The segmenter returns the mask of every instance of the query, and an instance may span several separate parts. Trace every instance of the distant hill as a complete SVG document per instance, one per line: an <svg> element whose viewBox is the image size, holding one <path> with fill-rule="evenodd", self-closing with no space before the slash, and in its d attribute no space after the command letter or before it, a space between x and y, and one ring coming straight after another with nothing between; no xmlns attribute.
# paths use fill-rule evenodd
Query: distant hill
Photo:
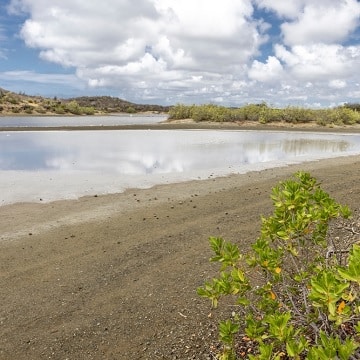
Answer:
<svg viewBox="0 0 360 360"><path fill-rule="evenodd" d="M169 107L157 105L140 104L132 103L116 97L104 96L98 96L92 97L85 96L81 97L78 97L65 100L68 101L75 101L81 106L88 106L93 107L98 110L106 112L125 112L130 113L151 111L152 112L165 112L169 111Z"/></svg>
<svg viewBox="0 0 360 360"><path fill-rule="evenodd" d="M0 116L3 115L86 115L101 114L121 112L129 113L148 112L169 112L169 107L157 105L137 104L126 101L116 97L104 96L98 96L90 97L86 96L67 99L49 98L38 96L33 96L20 93L19 94L0 88Z"/></svg>

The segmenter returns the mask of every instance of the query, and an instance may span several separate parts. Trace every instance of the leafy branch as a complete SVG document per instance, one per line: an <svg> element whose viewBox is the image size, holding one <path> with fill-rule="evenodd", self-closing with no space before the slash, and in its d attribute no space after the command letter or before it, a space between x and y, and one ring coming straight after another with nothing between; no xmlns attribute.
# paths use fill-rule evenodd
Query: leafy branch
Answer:
<svg viewBox="0 0 360 360"><path fill-rule="evenodd" d="M357 296L360 284L360 245L354 243L345 266L335 261L328 263L326 256L328 245L327 234L330 221L339 217L348 218L351 214L348 207L340 205L325 192L315 178L304 172L297 172L293 178L279 184L272 189L271 197L274 207L274 213L267 218L263 217L260 237L253 243L251 253L242 254L237 245L229 243L221 238L210 237L210 245L214 253L211 261L220 263L219 276L198 289L198 295L211 299L213 307L217 307L221 298L225 296L233 296L237 307L236 316L220 323L219 334L224 346L219 358L223 360L238 359L237 348L238 334L244 334L256 346L252 353L240 354L242 358L255 359L352 359L360 345L360 302ZM253 280L252 274L255 270L262 275L260 279Z"/></svg>

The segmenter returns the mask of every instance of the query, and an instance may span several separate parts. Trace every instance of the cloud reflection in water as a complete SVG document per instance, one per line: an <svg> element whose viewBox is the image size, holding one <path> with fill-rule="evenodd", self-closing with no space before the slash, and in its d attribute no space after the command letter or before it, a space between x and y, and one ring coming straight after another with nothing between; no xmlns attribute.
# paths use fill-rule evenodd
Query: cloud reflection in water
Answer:
<svg viewBox="0 0 360 360"><path fill-rule="evenodd" d="M152 185L169 179L173 180L181 174L181 180L206 177L211 174L218 175L254 170L251 165L265 164L268 168L274 163L285 163L338 156L354 153L360 153L360 136L343 134L252 131L158 130L121 130L119 131L64 131L42 132L4 132L0 134L0 172L3 176L8 171L15 171L16 176L24 176L24 182L30 181L32 174L45 177L51 172L52 179L61 178L66 179L68 190L80 195L85 191L104 192L120 191L134 182L135 186L142 186L142 181ZM0 189L6 185L0 179ZM82 190L81 194L76 190L79 186ZM52 182L54 192L58 191Z"/></svg>

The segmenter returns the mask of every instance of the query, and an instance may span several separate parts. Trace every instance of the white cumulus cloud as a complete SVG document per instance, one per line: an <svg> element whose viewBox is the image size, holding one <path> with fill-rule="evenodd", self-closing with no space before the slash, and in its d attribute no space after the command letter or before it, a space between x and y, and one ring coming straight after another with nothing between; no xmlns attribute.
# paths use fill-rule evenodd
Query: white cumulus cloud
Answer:
<svg viewBox="0 0 360 360"><path fill-rule="evenodd" d="M354 75L353 72L360 61L360 47L354 48L345 47L340 45L335 45L317 44L315 45L299 45L293 46L290 51L284 45L279 45L275 47L275 52L278 58L287 65L287 69L295 78L309 81L314 80L319 80L331 78L346 78Z"/></svg>
<svg viewBox="0 0 360 360"><path fill-rule="evenodd" d="M249 71L249 78L263 82L277 81L282 75L283 68L280 62L277 58L273 56L269 56L266 63L262 63L256 60L253 63Z"/></svg>
<svg viewBox="0 0 360 360"><path fill-rule="evenodd" d="M283 23L281 26L284 38L285 45L298 45L323 43L330 44L345 40L349 34L355 30L359 23L360 9L360 3L355 0L337 0L335 1L314 1L305 5L303 9L294 20Z"/></svg>
<svg viewBox="0 0 360 360"><path fill-rule="evenodd" d="M190 102L215 102L231 104L261 101L277 102L308 101L314 95L314 103L326 102L328 89L336 89L341 102L358 93L360 52L359 40L355 37L359 30L360 4L355 0L241 0L136 0L103 0L99 2L84 0L10 0L9 14L25 14L26 19L22 24L19 35L27 46L37 50L41 59L71 69L80 82L88 84L89 89L107 89L115 95L139 102L149 100L161 103Z"/></svg>
<svg viewBox="0 0 360 360"><path fill-rule="evenodd" d="M336 89L341 89L346 87L346 81L337 79L336 79L329 81L329 87Z"/></svg>
<svg viewBox="0 0 360 360"><path fill-rule="evenodd" d="M278 1L270 0L256 0L257 5L261 8L268 10L274 11L277 15L281 17L294 18L297 16L302 9L304 5L304 0L291 0L293 1L285 0L276 0Z"/></svg>

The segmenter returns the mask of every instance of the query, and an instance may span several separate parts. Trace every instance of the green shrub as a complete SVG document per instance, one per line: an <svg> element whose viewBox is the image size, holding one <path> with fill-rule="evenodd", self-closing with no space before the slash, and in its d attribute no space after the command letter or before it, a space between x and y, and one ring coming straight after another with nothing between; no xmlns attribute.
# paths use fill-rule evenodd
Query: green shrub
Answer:
<svg viewBox="0 0 360 360"><path fill-rule="evenodd" d="M81 108L78 103L74 100L66 104L65 107L66 111L67 111L75 115L81 115L82 113Z"/></svg>
<svg viewBox="0 0 360 360"><path fill-rule="evenodd" d="M82 114L89 115L94 115L95 113L95 108L93 107L81 107L81 110Z"/></svg>
<svg viewBox="0 0 360 360"><path fill-rule="evenodd" d="M325 109L317 110L315 118L317 124L324 125L328 125L332 124L341 126L342 125L353 125L360 122L360 114L358 111L345 107L338 107L331 109Z"/></svg>
<svg viewBox="0 0 360 360"><path fill-rule="evenodd" d="M291 123L306 123L314 121L315 113L314 115L314 110L297 107L288 107L284 109L283 114L284 121Z"/></svg>
<svg viewBox="0 0 360 360"><path fill-rule="evenodd" d="M126 113L132 114L136 113L136 109L132 106L128 106L125 110Z"/></svg>
<svg viewBox="0 0 360 360"><path fill-rule="evenodd" d="M331 124L331 122L329 118L329 112L331 112L331 110L329 109L322 109L314 112L314 117L316 124L323 126L325 126Z"/></svg>
<svg viewBox="0 0 360 360"><path fill-rule="evenodd" d="M192 107L194 106L189 106L182 104L178 104L170 108L169 113L169 119L179 120L180 119L188 119L192 117Z"/></svg>
<svg viewBox="0 0 360 360"><path fill-rule="evenodd" d="M14 105L19 104L19 100L16 98L11 96L7 96L6 99L7 103L8 101L9 103Z"/></svg>
<svg viewBox="0 0 360 360"><path fill-rule="evenodd" d="M360 112L360 103L348 103L344 104L344 107L347 108L351 109L355 111Z"/></svg>
<svg viewBox="0 0 360 360"><path fill-rule="evenodd" d="M270 108L266 108L266 111L264 115L267 123L275 122L279 122L284 120L285 115L284 114L285 110L284 109Z"/></svg>
<svg viewBox="0 0 360 360"><path fill-rule="evenodd" d="M21 102L18 101L20 100L15 97L8 95L6 95L5 100L7 102L13 105L17 105Z"/></svg>
<svg viewBox="0 0 360 360"><path fill-rule="evenodd" d="M358 350L360 337L360 299L356 297L360 283L360 245L355 244L350 252L346 267L335 260L330 262L327 256L328 243L327 232L330 221L338 217L350 217L350 211L346 206L342 206L332 199L308 173L298 172L294 178L281 183L272 189L273 215L262 219L261 235L252 246L252 251L245 255L241 253L238 246L215 237L210 238L210 245L215 255L210 259L220 263L221 267L219 276L198 289L198 294L211 300L213 307L217 307L220 298L226 296L234 299L235 309L232 319L221 322L219 326L219 335L224 347L218 359L231 360L239 358L258 359L349 359ZM237 343L245 338L252 343L252 351L248 353L236 354Z"/></svg>
<svg viewBox="0 0 360 360"><path fill-rule="evenodd" d="M253 121L259 121L260 117L260 114L264 112L263 110L264 106L252 104L250 104L243 107L244 115L244 120Z"/></svg>
<svg viewBox="0 0 360 360"><path fill-rule="evenodd" d="M244 109L245 108L231 108L231 109L227 117L227 121L233 122L236 121L245 121L246 119L246 115Z"/></svg>
<svg viewBox="0 0 360 360"><path fill-rule="evenodd" d="M64 107L64 111L67 112L68 112L74 115L92 115L95 113L95 109L92 107L83 107L78 104L75 100L65 104L61 104L57 106L57 108L62 107Z"/></svg>
<svg viewBox="0 0 360 360"><path fill-rule="evenodd" d="M230 110L224 107L216 105L210 104L206 104L208 105L203 105L197 106L192 108L192 112L191 114L192 119L197 122L203 121L207 121L222 122L227 118L230 111Z"/></svg>
<svg viewBox="0 0 360 360"><path fill-rule="evenodd" d="M59 105L55 107L54 110L55 113L61 115L61 114L65 114L66 112L65 107L60 105Z"/></svg>
<svg viewBox="0 0 360 360"><path fill-rule="evenodd" d="M348 125L353 125L360 122L360 113L355 110L353 110L349 108L344 107L340 107L333 110L332 114L336 114L337 119L336 120L337 123Z"/></svg>
<svg viewBox="0 0 360 360"><path fill-rule="evenodd" d="M46 112L46 110L45 109L41 107L37 107L36 109L35 107L35 111L40 114L45 114Z"/></svg>

